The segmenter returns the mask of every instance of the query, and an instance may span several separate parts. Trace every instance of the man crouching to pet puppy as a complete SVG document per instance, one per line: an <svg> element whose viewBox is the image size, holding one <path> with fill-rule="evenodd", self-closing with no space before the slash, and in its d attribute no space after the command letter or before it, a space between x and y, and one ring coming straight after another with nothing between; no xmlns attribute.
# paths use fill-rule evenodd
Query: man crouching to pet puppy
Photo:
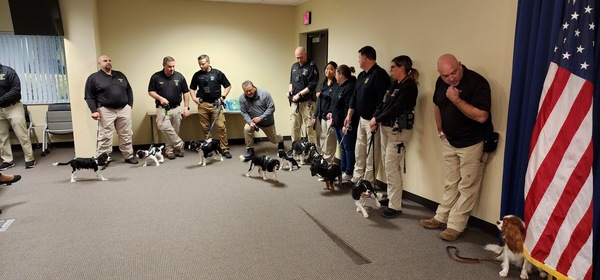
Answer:
<svg viewBox="0 0 600 280"><path fill-rule="evenodd" d="M278 149L284 149L284 145L282 136L277 134L274 122L274 118L273 114L275 110L274 103L270 94L265 90L255 87L251 81L246 81L242 83L242 87L244 94L239 97L239 101L241 113L246 123L244 127L244 134L247 152L244 156L247 158L254 155L254 132L260 129L264 132L270 142L278 145Z"/></svg>
<svg viewBox="0 0 600 280"><path fill-rule="evenodd" d="M184 76L175 70L175 58L168 56L163 59L163 70L157 72L151 76L148 88L149 95L155 99L156 109L156 121L157 127L161 132L165 139L165 152L168 159L172 160L177 157L184 157L184 143L179 135L181 121L183 116L184 118L189 116L189 88ZM183 97L184 103L183 110L180 105Z"/></svg>

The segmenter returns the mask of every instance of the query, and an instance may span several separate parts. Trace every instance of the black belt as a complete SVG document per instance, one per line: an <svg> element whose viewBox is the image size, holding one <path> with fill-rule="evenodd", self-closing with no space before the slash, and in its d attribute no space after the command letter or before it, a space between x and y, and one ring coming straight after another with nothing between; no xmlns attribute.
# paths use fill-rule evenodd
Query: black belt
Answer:
<svg viewBox="0 0 600 280"><path fill-rule="evenodd" d="M6 108L14 105L18 103L20 101L15 101L17 102L13 102L8 104L4 106L1 106L0 108Z"/></svg>
<svg viewBox="0 0 600 280"><path fill-rule="evenodd" d="M172 105L170 108L170 109L174 109L179 107L181 105L177 105L173 107ZM157 108L161 108L163 107L157 106L155 107Z"/></svg>
<svg viewBox="0 0 600 280"><path fill-rule="evenodd" d="M382 121L381 124L382 126L393 127L395 123L394 122L393 120L388 120L390 121Z"/></svg>

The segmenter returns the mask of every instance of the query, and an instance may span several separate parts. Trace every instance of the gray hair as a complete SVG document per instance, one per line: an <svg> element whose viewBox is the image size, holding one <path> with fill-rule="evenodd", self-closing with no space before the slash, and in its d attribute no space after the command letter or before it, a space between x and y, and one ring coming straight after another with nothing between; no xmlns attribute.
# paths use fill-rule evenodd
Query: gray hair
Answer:
<svg viewBox="0 0 600 280"><path fill-rule="evenodd" d="M163 58L163 65L165 65L169 62L175 61L175 59L174 58L170 56L167 56Z"/></svg>
<svg viewBox="0 0 600 280"><path fill-rule="evenodd" d="M244 87L250 85L254 87L253 82L249 81L251 80L247 80L242 83L242 87Z"/></svg>

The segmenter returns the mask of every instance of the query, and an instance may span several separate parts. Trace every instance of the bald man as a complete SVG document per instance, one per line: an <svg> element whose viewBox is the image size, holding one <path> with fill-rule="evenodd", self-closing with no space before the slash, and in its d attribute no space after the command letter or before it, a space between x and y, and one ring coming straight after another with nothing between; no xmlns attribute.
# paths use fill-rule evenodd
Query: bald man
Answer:
<svg viewBox="0 0 600 280"><path fill-rule="evenodd" d="M445 185L443 199L433 218L420 220L421 225L429 229L443 228L446 223L446 229L439 234L440 238L447 241L454 241L460 236L466 227L471 212L478 198L487 154L483 153L483 140L487 133L494 131L491 119L491 92L489 84L485 78L461 64L453 54L444 54L439 58L437 67L440 75L436 83L433 100L435 105L434 112L440 140L443 144L443 159L445 166Z"/></svg>
<svg viewBox="0 0 600 280"><path fill-rule="evenodd" d="M316 133L313 127L311 117L312 98L316 93L316 89L319 82L319 75L317 67L315 63L308 59L306 51L302 46L295 49L295 55L297 62L292 65L288 93L288 97L291 107L292 141L299 140L303 132L311 143L317 143Z"/></svg>
<svg viewBox="0 0 600 280"><path fill-rule="evenodd" d="M131 112L133 104L133 94L132 89L125 75L121 71L112 70L112 62L110 56L103 55L98 58L98 65L100 70L90 75L86 81L84 98L91 112L91 118L98 121L97 144L97 155L106 152L110 154L112 151L112 144L113 130L116 130L119 137L119 148L122 153L126 163L135 164L139 162L135 159L132 144L132 133Z"/></svg>

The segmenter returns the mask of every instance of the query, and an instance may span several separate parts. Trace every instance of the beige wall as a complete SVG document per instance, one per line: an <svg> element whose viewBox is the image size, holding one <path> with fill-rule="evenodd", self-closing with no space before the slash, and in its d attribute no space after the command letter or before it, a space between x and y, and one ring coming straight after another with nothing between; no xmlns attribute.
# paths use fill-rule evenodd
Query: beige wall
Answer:
<svg viewBox="0 0 600 280"><path fill-rule="evenodd" d="M297 7L294 21L298 33L329 29L329 59L356 67L358 72L357 50L366 45L374 46L378 52L378 63L387 70L392 58L402 54L410 56L421 75L416 113L416 123L415 132L408 146L406 164L407 172L404 176L405 190L440 203L443 189L443 174L441 158L442 147L438 137L433 114L434 107L432 100L435 82L438 76L436 65L438 57L445 53L453 53L468 67L478 72L488 79L492 89L492 110L494 126L503 138L505 134L508 102L510 89L513 48L517 1L488 1L466 0L448 1L440 0L418 1L372 1L367 5L361 0L345 0L342 8L336 0L314 0ZM501 140L498 150L489 158L480 198L473 215L482 219L492 222L499 218L504 146ZM302 14L306 11L312 11L312 25L302 26Z"/></svg>
<svg viewBox="0 0 600 280"><path fill-rule="evenodd" d="M96 57L102 53L110 54L115 69L123 71L129 78L135 94L134 120L134 144L146 144L150 142L149 123L145 113L155 107L147 92L147 84L151 73L161 70L161 58L169 54L177 59L177 69L189 80L198 67L196 59L202 53L210 54L213 67L225 72L233 85L232 97L241 94L240 83L248 78L272 93L277 107L276 118L278 129L285 135L290 135L288 103L284 96L289 79L289 69L294 60L293 49L303 42L298 34L325 29L329 29L329 59L357 67L357 50L364 45L372 45L378 50L378 62L387 69L392 58L401 54L410 55L421 74L415 132L408 149L405 190L435 201L440 201L443 187L441 149L433 117L432 93L437 75L436 62L439 55L449 52L455 54L463 63L486 77L492 86L494 124L501 137L505 136L517 1L438 0L420 1L381 0L377 1L345 0L342 7L336 0L313 0L297 7L206 2L195 0L175 0L171 1L143 0L118 1L114 0L61 0L61 10L65 27L70 90L75 119L76 155L94 154L95 126L83 101L83 86L88 75L97 70ZM474 213L477 217L493 223L499 216L504 145L502 140L498 149L489 160L479 203ZM198 138L196 119L184 122L184 139ZM240 120L234 116L228 124L230 137L242 138ZM312 11L313 23L307 27L300 24L304 11ZM0 0L0 15L6 15L7 0ZM5 22L1 20L0 30L12 30Z"/></svg>
<svg viewBox="0 0 600 280"><path fill-rule="evenodd" d="M150 143L149 120L146 116L146 112L155 110L154 101L147 94L149 78L154 72L162 70L162 58L169 55L176 59L176 70L182 73L189 83L194 72L199 70L197 59L200 54L208 54L211 59L211 65L225 73L232 85L232 89L228 98L237 98L242 94L241 83L246 80L251 80L259 87L265 88L273 95L276 105L275 115L280 121L278 131L286 135L290 135L287 101L284 97L289 79L289 68L294 60L294 49L296 45L293 21L295 8L286 6L231 4L184 0L162 1L132 0L130 1L104 0L98 2L99 21L101 52L112 56L114 69L123 71L130 81L134 92L134 144ZM227 115L229 138L243 138L243 120L240 115ZM182 128L184 140L200 139L196 115L189 119L185 120ZM192 111L198 111L192 101Z"/></svg>

